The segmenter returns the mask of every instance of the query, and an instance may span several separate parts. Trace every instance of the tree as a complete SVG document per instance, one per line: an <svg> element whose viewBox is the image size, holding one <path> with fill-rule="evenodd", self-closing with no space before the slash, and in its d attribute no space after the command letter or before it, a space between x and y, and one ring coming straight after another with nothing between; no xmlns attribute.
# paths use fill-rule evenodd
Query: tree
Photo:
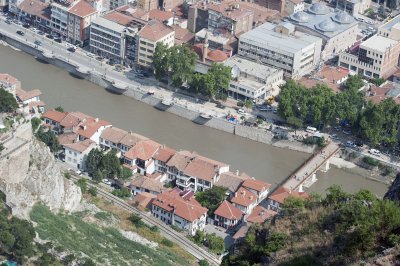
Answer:
<svg viewBox="0 0 400 266"><path fill-rule="evenodd" d="M102 169L103 176L107 178L114 178L120 176L120 174L121 168L119 159L116 155L117 151L113 149L106 154L101 158L100 169Z"/></svg>
<svg viewBox="0 0 400 266"><path fill-rule="evenodd" d="M97 196L97 188L95 187L91 187L88 189L88 193L94 197Z"/></svg>
<svg viewBox="0 0 400 266"><path fill-rule="evenodd" d="M214 90L214 95L215 95L217 99L226 96L232 76L231 72L231 68L223 65L224 64L212 63L211 67L208 71L207 75L210 75L214 82L215 89Z"/></svg>
<svg viewBox="0 0 400 266"><path fill-rule="evenodd" d="M196 193L196 199L203 207L208 208L208 214L209 216L213 216L214 212L218 207L226 198L226 189L222 187L217 186L213 186L212 188L205 191Z"/></svg>
<svg viewBox="0 0 400 266"><path fill-rule="evenodd" d="M295 135L296 134L296 130L303 127L303 122L300 118L292 116L291 116L287 118L287 123L294 127L295 131Z"/></svg>
<svg viewBox="0 0 400 266"><path fill-rule="evenodd" d="M166 45L160 42L158 42L156 46L155 51L153 55L153 65L155 77L158 80L160 80L167 75L169 70L170 64L170 51Z"/></svg>
<svg viewBox="0 0 400 266"><path fill-rule="evenodd" d="M219 254L221 254L225 249L224 239L223 238L218 236L214 233L210 234L207 234L206 240L206 244L209 249L213 252Z"/></svg>
<svg viewBox="0 0 400 266"><path fill-rule="evenodd" d="M306 204L306 200L304 198L289 196L284 200L283 209L285 212L289 213L289 214L294 212L295 211L301 210L305 208Z"/></svg>
<svg viewBox="0 0 400 266"><path fill-rule="evenodd" d="M59 112L63 112L64 113L65 112L63 107L61 106L59 106L54 109Z"/></svg>
<svg viewBox="0 0 400 266"><path fill-rule="evenodd" d="M77 181L77 185L80 187L82 194L86 193L87 191L87 180L84 178L82 178Z"/></svg>
<svg viewBox="0 0 400 266"><path fill-rule="evenodd" d="M132 170L129 169L123 166L121 166L121 170L119 176L120 179L126 180L130 178L131 176L132 178Z"/></svg>
<svg viewBox="0 0 400 266"><path fill-rule="evenodd" d="M97 171L101 171L99 169L102 159L104 156L104 152L96 148L90 151L86 159L86 169L88 173L88 175L93 177L93 176Z"/></svg>
<svg viewBox="0 0 400 266"><path fill-rule="evenodd" d="M382 85L385 81L385 79L381 78L375 78L370 81L375 85L378 86Z"/></svg>
<svg viewBox="0 0 400 266"><path fill-rule="evenodd" d="M247 100L244 102L244 106L249 109L252 108L253 102L251 100Z"/></svg>
<svg viewBox="0 0 400 266"><path fill-rule="evenodd" d="M40 127L36 134L36 137L47 145L50 149L50 151L54 153L55 152L59 150L61 146L60 145L57 137L53 131L47 129L47 131L44 131L43 127Z"/></svg>
<svg viewBox="0 0 400 266"><path fill-rule="evenodd" d="M3 113L10 112L14 112L18 107L16 100L12 94L8 92L2 87L0 87L0 113L3 112Z"/></svg>
<svg viewBox="0 0 400 266"><path fill-rule="evenodd" d="M208 261L203 259L204 260L200 260L199 262L199 266L209 266L209 265Z"/></svg>
<svg viewBox="0 0 400 266"><path fill-rule="evenodd" d="M342 190L342 187L338 185L333 185L326 189L327 193L325 200L324 199L325 203L330 204L336 205L343 201L344 201L350 197L350 195Z"/></svg>
<svg viewBox="0 0 400 266"><path fill-rule="evenodd" d="M132 195L128 188L124 187L121 189L114 189L112 192L112 194L118 197L123 198L127 198L131 196Z"/></svg>
<svg viewBox="0 0 400 266"><path fill-rule="evenodd" d="M177 87L181 85L186 82L190 82L192 78L197 57L196 53L186 46L182 45L178 46L174 46L170 48L169 47L170 53L169 59L170 71L172 74L172 85Z"/></svg>
<svg viewBox="0 0 400 266"><path fill-rule="evenodd" d="M35 117L31 119L32 130L35 132L36 130L40 125L42 121L40 121L42 120L36 117Z"/></svg>
<svg viewBox="0 0 400 266"><path fill-rule="evenodd" d="M203 244L206 238L206 234L203 231L197 230L193 238L195 243L198 244Z"/></svg>

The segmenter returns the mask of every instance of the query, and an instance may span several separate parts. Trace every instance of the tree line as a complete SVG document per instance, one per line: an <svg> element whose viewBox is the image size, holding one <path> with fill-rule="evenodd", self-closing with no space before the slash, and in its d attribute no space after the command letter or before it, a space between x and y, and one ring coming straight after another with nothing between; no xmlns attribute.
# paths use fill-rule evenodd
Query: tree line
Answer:
<svg viewBox="0 0 400 266"><path fill-rule="evenodd" d="M352 133L363 140L370 142L372 146L377 146L381 144L387 145L392 147L398 144L398 129L400 118L400 108L391 97L377 104L365 100L363 94L359 90L364 84L360 76L350 76L346 82L342 92L335 94L328 86L319 84L309 89L291 80L286 83L282 88L279 98L279 103L278 114L290 124L296 127L301 127L305 125L312 125L321 130L326 126L332 126L341 122L349 127Z"/></svg>
<svg viewBox="0 0 400 266"><path fill-rule="evenodd" d="M208 74L195 73L195 66L198 55L187 46L174 46L169 48L164 44L158 42L153 57L153 66L156 79L162 81L166 76L173 86L178 87L184 85L188 85L191 92L195 93L199 93L203 95L220 99L226 99L230 81L231 79L231 68L221 64L213 63L207 73Z"/></svg>

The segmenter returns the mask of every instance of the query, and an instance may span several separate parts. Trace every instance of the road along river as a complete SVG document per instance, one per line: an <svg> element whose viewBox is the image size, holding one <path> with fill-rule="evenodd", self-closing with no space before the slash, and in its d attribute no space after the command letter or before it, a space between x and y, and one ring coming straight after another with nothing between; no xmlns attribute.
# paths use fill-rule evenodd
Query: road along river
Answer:
<svg viewBox="0 0 400 266"><path fill-rule="evenodd" d="M288 175L307 158L309 154L283 149L260 143L196 124L190 121L166 112L161 112L150 106L125 96L111 94L104 89L87 81L74 78L67 72L54 66L41 63L29 55L4 46L0 46L0 73L8 73L19 79L22 83L22 87L28 90L37 88L43 92L42 100L46 101L48 109L61 105L68 111L81 111L96 117L100 117L109 121L116 126L139 133L176 149L194 150L203 155L230 164L232 172L237 169L257 178L275 185ZM365 172L349 171L334 168L326 173L318 173L317 177L322 179L312 186L313 191L323 192L331 184L337 183L342 185L345 190L352 191L362 188L369 189L381 197L387 189L385 185L364 178Z"/></svg>

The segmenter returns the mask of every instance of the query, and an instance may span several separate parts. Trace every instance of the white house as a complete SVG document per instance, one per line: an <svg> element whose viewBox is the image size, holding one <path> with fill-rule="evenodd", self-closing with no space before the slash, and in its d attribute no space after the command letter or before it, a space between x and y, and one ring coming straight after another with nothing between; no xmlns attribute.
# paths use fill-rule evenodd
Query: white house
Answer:
<svg viewBox="0 0 400 266"><path fill-rule="evenodd" d="M134 196L143 192L145 192L156 195L161 193L167 189L163 186L163 183L158 180L153 179L145 176L138 176L131 181L129 187L131 191Z"/></svg>
<svg viewBox="0 0 400 266"><path fill-rule="evenodd" d="M181 191L175 188L158 195L153 201L151 211L152 215L168 224L174 225L181 229L188 231L191 235L195 235L196 231L199 230L203 231L205 227L207 213L208 209L203 207L195 200L193 192Z"/></svg>
<svg viewBox="0 0 400 266"><path fill-rule="evenodd" d="M242 187L246 188L248 190L257 196L257 204L264 200L267 196L271 187L271 184L266 183L262 181L254 179L247 179L242 183Z"/></svg>
<svg viewBox="0 0 400 266"><path fill-rule="evenodd" d="M65 162L70 165L78 169L85 170L86 170L86 167L85 162L88 155L91 150L96 147L96 143L90 139L86 139L86 140L69 144L64 144L65 156Z"/></svg>
<svg viewBox="0 0 400 266"><path fill-rule="evenodd" d="M131 166L137 166L137 172L143 175L153 174L155 171L155 164L153 158L154 155L162 145L154 141L150 140L142 140L137 142L133 147L123 154L123 159L125 164Z"/></svg>
<svg viewBox="0 0 400 266"><path fill-rule="evenodd" d="M239 209L245 214L245 216L249 215L257 204L257 196L253 193L245 188L241 187L240 187L233 197L231 199L232 204Z"/></svg>
<svg viewBox="0 0 400 266"><path fill-rule="evenodd" d="M221 205L215 210L214 215L214 225L222 227L226 229L232 228L241 223L243 219L244 214L240 209L236 207L226 200L221 203Z"/></svg>

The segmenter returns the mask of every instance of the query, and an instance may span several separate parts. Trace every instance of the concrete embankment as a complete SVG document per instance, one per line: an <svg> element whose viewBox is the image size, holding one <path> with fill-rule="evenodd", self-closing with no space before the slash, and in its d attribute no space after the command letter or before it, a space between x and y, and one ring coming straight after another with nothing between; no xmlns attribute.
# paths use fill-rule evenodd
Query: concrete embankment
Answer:
<svg viewBox="0 0 400 266"><path fill-rule="evenodd" d="M224 119L216 117L203 118L200 112L193 110L188 106L184 106L172 101L166 104L163 100L151 95L137 87L132 86L123 94L150 105L156 108L176 115L187 119L199 124L233 134L259 142L283 148L309 153L313 153L313 147L307 146L295 141L277 140L273 139L273 135L271 133L261 129L244 126L231 123ZM110 81L104 79L104 75L95 71L88 70L86 74L79 70L79 66L75 64L66 58L51 53L51 51L43 51L41 47L35 47L34 45L3 35L1 39L10 45L35 57L40 61L52 64L69 72L74 76L87 80L99 86L107 89L111 89L113 85Z"/></svg>

